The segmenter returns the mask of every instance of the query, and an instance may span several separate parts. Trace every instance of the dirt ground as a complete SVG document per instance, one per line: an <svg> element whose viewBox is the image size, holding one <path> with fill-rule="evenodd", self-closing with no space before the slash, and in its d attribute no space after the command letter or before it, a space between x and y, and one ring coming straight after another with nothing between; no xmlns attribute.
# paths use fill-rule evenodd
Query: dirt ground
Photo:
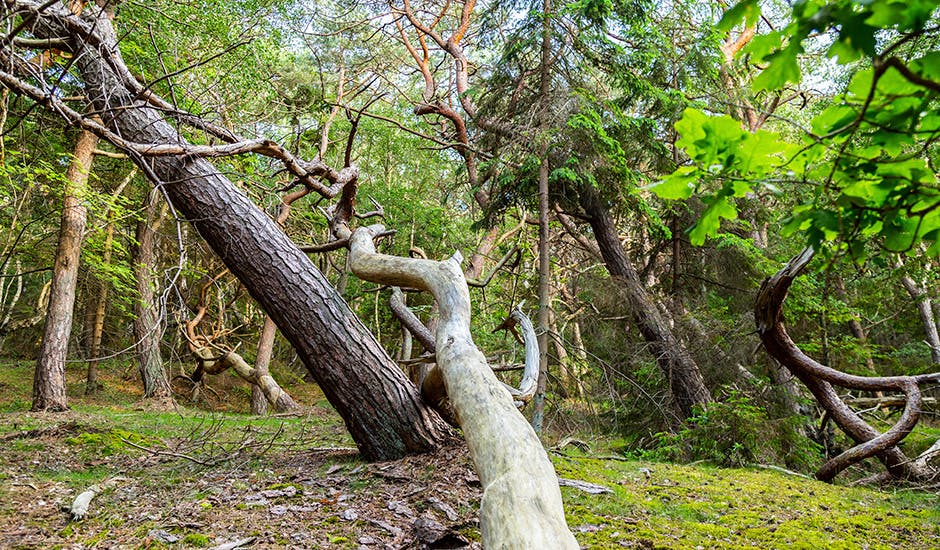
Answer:
<svg viewBox="0 0 940 550"><path fill-rule="evenodd" d="M249 441L229 456L219 456L224 446L185 458L170 441L163 445L126 434L118 439L92 416L70 412L50 418L39 415L25 416L27 423L41 426L29 430L17 429L24 420L23 414L4 418L5 434L0 442L0 476L4 480L0 512L0 548L203 548L446 548L479 547L477 513L481 487L463 447L394 462L365 464L359 461L355 449L285 448L278 441ZM78 493L102 481L107 487L91 501L87 518L73 522L68 509Z"/></svg>

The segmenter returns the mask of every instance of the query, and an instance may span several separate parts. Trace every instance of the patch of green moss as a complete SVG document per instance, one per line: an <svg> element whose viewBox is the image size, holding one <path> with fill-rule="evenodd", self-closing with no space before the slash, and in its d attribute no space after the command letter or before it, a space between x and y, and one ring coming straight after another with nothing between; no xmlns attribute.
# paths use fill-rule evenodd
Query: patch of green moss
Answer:
<svg viewBox="0 0 940 550"><path fill-rule="evenodd" d="M137 433L123 430L114 429L106 432L86 432L64 439L68 444L81 447L100 456L109 456L120 453L124 453L133 448L133 445L149 446L158 445L159 441L153 439Z"/></svg>
<svg viewBox="0 0 940 550"><path fill-rule="evenodd" d="M869 489L831 485L812 480L761 469L725 469L708 466L682 466L653 462L606 460L583 457L554 457L559 476L601 484L611 489L612 494L593 495L568 487L562 487L568 523L584 548L607 548L627 545L670 548L920 548L935 547L940 537L940 509L935 495L911 491L887 493Z"/></svg>
<svg viewBox="0 0 940 550"><path fill-rule="evenodd" d="M209 546L210 542L209 538L205 535L198 533L189 533L181 541L184 545L188 545L198 547L205 547Z"/></svg>

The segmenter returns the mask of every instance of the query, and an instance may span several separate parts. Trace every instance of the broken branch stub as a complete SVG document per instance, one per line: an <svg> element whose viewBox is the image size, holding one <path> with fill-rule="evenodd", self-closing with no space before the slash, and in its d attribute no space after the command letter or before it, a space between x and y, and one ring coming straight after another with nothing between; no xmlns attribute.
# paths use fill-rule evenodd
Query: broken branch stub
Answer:
<svg viewBox="0 0 940 550"><path fill-rule="evenodd" d="M437 360L452 404L460 423L483 488L480 515L481 528L484 546L491 549L544 548L579 548L566 523L558 481L552 465L539 439L527 421L514 406L512 397L499 381L474 343L470 331L470 300L468 287L458 261L453 258L443 261L404 258L376 253L373 238L384 229L376 225L357 229L350 238L350 265L353 272L364 280L394 286L406 286L430 291L440 306L441 316L436 335Z"/></svg>

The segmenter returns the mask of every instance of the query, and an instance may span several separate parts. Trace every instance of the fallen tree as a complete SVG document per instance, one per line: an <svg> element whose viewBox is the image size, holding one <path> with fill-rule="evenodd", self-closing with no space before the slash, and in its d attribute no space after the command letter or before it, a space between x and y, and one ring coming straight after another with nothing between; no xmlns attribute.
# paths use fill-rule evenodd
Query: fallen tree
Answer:
<svg viewBox="0 0 940 550"><path fill-rule="evenodd" d="M377 253L373 241L385 228L376 224L350 231L348 227L337 227L337 237L348 238L350 250L350 267L358 277L376 283L422 289L431 293L439 305L440 316L435 341L437 364L447 391L447 395L462 429L483 488L480 516L484 547L491 548L579 548L567 527L557 477L538 436L513 403L513 396L496 377L472 339L470 331L470 299L459 253L448 260L438 261L391 256Z"/></svg>
<svg viewBox="0 0 940 550"><path fill-rule="evenodd" d="M821 364L805 354L789 337L783 319L782 308L789 289L793 281L811 261L815 253L810 246L793 258L780 270L762 284L755 302L754 312L757 329L764 347L770 355L788 369L806 386L833 421L856 443L854 447L827 461L816 473L818 480L829 481L850 466L870 457L876 457L884 464L891 476L901 479L912 480L929 479L938 473L929 467L926 460L910 460L897 446L910 432L916 424L921 413L922 398L919 385L940 381L940 373L912 376L868 377L847 374ZM903 393L905 404L901 418L883 434L863 420L835 391L834 386L870 392L888 392Z"/></svg>

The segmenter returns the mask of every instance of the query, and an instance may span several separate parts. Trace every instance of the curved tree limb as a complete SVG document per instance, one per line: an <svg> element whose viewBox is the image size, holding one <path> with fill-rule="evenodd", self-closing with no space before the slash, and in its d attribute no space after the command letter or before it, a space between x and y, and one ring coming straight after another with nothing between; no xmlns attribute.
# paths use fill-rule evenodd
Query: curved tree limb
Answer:
<svg viewBox="0 0 940 550"><path fill-rule="evenodd" d="M782 306L792 282L813 258L815 251L809 246L773 276L763 283L756 299L754 313L757 330L768 353L787 368L804 383L831 417L858 445L830 460L817 471L816 477L827 482L850 466L868 457L877 456L885 465L892 476L904 479L923 478L926 472L908 459L896 446L908 435L918 420L921 410L921 396L918 384L937 379L938 374L917 376L869 377L850 375L819 363L802 352L789 336L783 323ZM833 385L859 390L904 392L907 404L899 421L883 435L859 417L835 392Z"/></svg>
<svg viewBox="0 0 940 550"><path fill-rule="evenodd" d="M556 475L540 441L526 420L513 405L512 396L501 385L472 339L469 328L471 307L468 288L459 264L459 256L443 261L412 259L378 254L372 238L382 230L381 225L357 229L350 237L350 265L354 273L362 279L383 284L411 287L430 291L440 305L441 317L436 336L437 359L450 399L459 420L483 488L480 517L484 547L490 548L579 548L567 527Z"/></svg>

